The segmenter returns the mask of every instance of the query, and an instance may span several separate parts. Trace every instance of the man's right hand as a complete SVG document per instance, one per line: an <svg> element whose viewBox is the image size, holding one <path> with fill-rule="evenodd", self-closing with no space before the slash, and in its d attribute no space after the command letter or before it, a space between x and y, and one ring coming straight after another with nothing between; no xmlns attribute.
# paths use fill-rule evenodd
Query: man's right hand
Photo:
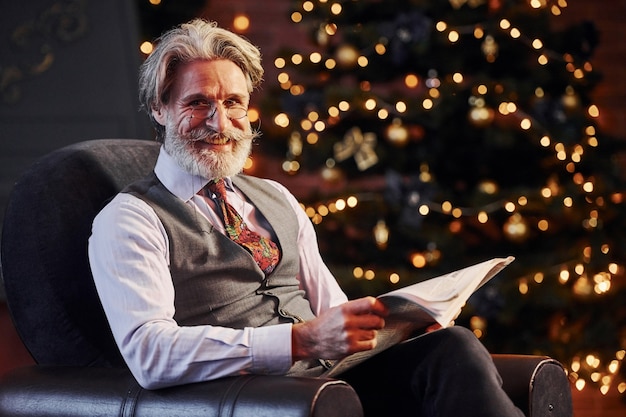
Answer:
<svg viewBox="0 0 626 417"><path fill-rule="evenodd" d="M377 340L377 331L383 328L385 324L384 318L387 314L387 309L379 300L373 297L367 297L350 301L326 311L316 318L307 322L294 324L292 330L292 356L294 360L321 358L330 360L339 359L356 352L370 350L376 346Z"/></svg>

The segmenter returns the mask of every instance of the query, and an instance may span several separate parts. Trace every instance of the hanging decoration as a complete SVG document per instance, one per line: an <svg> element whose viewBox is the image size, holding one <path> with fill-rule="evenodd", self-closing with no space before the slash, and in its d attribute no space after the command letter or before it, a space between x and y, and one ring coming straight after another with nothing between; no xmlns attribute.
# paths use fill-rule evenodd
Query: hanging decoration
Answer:
<svg viewBox="0 0 626 417"><path fill-rule="evenodd" d="M406 126L402 125L402 120L398 118L394 118L391 124L386 128L385 134L387 141L394 146L399 147L404 147L409 141L410 133Z"/></svg>
<svg viewBox="0 0 626 417"><path fill-rule="evenodd" d="M357 65L357 61L360 55L360 53L357 48L352 45L348 44L341 44L337 49L335 54L337 62L341 68L345 69L349 69L353 68Z"/></svg>
<svg viewBox="0 0 626 417"><path fill-rule="evenodd" d="M355 126L346 133L342 142L335 143L334 148L335 159L340 162L353 156L359 170L364 171L376 164L378 159L375 149L377 143L376 134L369 132L364 134L360 128Z"/></svg>
<svg viewBox="0 0 626 417"><path fill-rule="evenodd" d="M488 62L494 62L498 55L499 50L499 46L495 39L492 35L487 35L482 43L481 49L485 57Z"/></svg>
<svg viewBox="0 0 626 417"><path fill-rule="evenodd" d="M341 169L336 166L336 162L330 157L326 162L325 166L321 169L321 177L324 182L330 184L336 184L340 182L340 181L344 179L344 175Z"/></svg>
<svg viewBox="0 0 626 417"><path fill-rule="evenodd" d="M290 139L288 172L296 172L300 162L319 171L321 187L308 197L306 211L318 230L326 253L339 271L362 271L338 276L340 283L365 276L370 284L393 287L439 268L450 269L498 253L515 254L521 261L507 272L509 276L478 294L469 326L486 345L500 349L505 341L543 349L563 362L577 390L593 384L605 393L612 388L626 394L626 375L622 362L626 356L626 312L622 302L626 288L626 240L618 232L626 227L624 175L617 175L626 148L600 132L601 110L589 96L601 78L589 60L598 41L597 32L587 23L556 31L550 25L568 4L561 0L430 0L406 2L356 2L296 1L290 19L311 33L312 50L286 52L276 63L280 114L275 123L282 144L294 128L303 132L300 140ZM577 333L600 334L603 346L558 345ZM615 321L615 329L602 328L589 314L604 314L608 305ZM533 324L548 317L565 317L550 324L554 341ZM345 180L343 161L355 158L356 168ZM567 326L577 314L587 325L573 332ZM590 309L572 309L583 301Z"/></svg>
<svg viewBox="0 0 626 417"><path fill-rule="evenodd" d="M514 242L524 242L528 238L529 234L529 227L526 220L519 213L515 213L507 220L503 227L504 235L510 240Z"/></svg>
<svg viewBox="0 0 626 417"><path fill-rule="evenodd" d="M377 246L380 250L384 250L387 248L389 237L390 232L385 220L381 219L376 224L373 231L374 238Z"/></svg>

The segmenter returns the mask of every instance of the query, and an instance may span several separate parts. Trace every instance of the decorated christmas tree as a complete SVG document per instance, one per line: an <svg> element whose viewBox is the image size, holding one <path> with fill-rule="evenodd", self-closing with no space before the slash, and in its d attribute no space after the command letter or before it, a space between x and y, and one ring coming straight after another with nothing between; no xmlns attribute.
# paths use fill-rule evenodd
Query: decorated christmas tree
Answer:
<svg viewBox="0 0 626 417"><path fill-rule="evenodd" d="M600 79L591 62L597 36L593 25L585 22L556 32L552 24L567 5L564 0L310 0L294 2L290 17L297 29L310 33L310 44L284 48L273 63L279 71L277 80L266 80L261 113L265 116L261 152L283 158L283 171L293 178L312 177L318 184L311 193L296 192L316 226L324 257L350 296L373 295L491 258L513 255L517 261L472 297L456 323L470 327L492 352L547 354L563 362L577 388L594 385L604 393L611 389L626 391L624 372L620 370L626 349L625 265L626 261L624 182L614 157L622 143L602 134L597 123L599 111L590 94Z"/></svg>

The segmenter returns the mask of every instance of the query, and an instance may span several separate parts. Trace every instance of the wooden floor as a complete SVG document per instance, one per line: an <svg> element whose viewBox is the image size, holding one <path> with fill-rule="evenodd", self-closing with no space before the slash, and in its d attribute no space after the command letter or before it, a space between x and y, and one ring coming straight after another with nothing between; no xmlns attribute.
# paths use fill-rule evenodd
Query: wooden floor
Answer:
<svg viewBox="0 0 626 417"><path fill-rule="evenodd" d="M605 396L596 391L588 389L579 392L573 389L574 417L622 417L626 416L626 403L620 398L615 390ZM33 364L34 362L21 342L11 321L6 305L0 302L0 377L12 369L19 367Z"/></svg>

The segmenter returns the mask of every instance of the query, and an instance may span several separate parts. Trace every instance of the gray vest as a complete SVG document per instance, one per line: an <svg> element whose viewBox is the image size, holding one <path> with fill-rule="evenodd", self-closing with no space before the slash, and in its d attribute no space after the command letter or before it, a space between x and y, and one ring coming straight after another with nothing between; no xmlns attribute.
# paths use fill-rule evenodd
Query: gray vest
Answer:
<svg viewBox="0 0 626 417"><path fill-rule="evenodd" d="M175 290L175 320L181 325L217 325L235 328L254 327L312 319L314 315L296 277L299 270L299 262L296 243L298 228L296 215L286 199L272 186L257 178L241 175L234 177L233 182L265 217L273 228L281 251L281 260L272 273L266 278L249 253L243 248L218 231L201 215L168 191L153 173L144 179L130 185L124 191L141 199L152 207L161 221L168 235L170 248L170 268Z"/></svg>

